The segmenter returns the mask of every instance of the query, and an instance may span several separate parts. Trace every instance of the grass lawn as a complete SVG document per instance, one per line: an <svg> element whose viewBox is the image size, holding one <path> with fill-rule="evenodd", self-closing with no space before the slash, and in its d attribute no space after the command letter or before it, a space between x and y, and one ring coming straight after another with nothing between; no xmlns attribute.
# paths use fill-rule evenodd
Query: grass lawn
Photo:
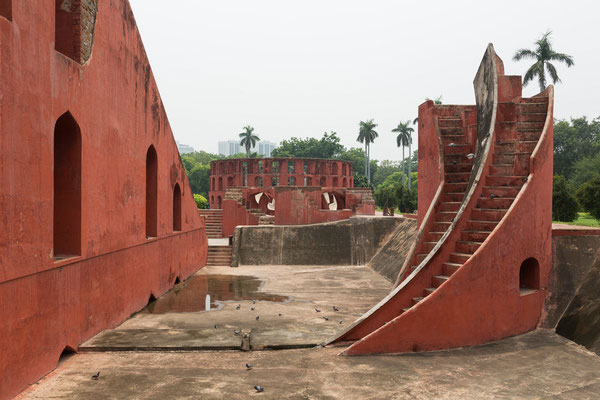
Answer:
<svg viewBox="0 0 600 400"><path fill-rule="evenodd" d="M592 227L600 227L600 225L598 221L588 213L579 212L578 214L578 218L572 222L570 222L552 221L555 222L564 224L575 225L585 226Z"/></svg>

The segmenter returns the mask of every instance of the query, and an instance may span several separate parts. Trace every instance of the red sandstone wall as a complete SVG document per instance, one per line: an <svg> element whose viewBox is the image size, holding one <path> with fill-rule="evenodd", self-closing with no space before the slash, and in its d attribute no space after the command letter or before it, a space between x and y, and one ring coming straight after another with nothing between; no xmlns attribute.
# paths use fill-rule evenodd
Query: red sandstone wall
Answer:
<svg viewBox="0 0 600 400"><path fill-rule="evenodd" d="M353 178L352 163L345 161L297 158L249 158L247 159L234 159L220 160L211 162L210 190L208 200L211 208L215 209L219 208L218 198L224 199L227 187L260 187L269 188L273 187L272 177L277 177L279 181L277 187L282 186L314 186L344 188L353 188ZM292 176L295 180L295 184L290 185L289 180ZM246 183L244 179L244 165L246 165ZM293 170L287 167L293 162ZM305 174L305 162L308 167ZM261 186L258 179L263 179ZM279 166L275 166L275 161Z"/></svg>
<svg viewBox="0 0 600 400"><path fill-rule="evenodd" d="M419 186L418 191L418 226L420 226L426 214L442 180L442 175L440 172L440 147L433 123L434 107L433 101L429 100L419 106L418 113L419 121L418 128L419 132L418 137Z"/></svg>
<svg viewBox="0 0 600 400"><path fill-rule="evenodd" d="M248 211L249 210L234 200L224 200L222 206L223 212L222 233L223 237L233 236L236 226L243 225L258 225L258 219Z"/></svg>
<svg viewBox="0 0 600 400"><path fill-rule="evenodd" d="M294 225L311 224L331 221L335 221L349 218L353 215L352 211L348 209L338 210L325 210L318 208L321 200L322 192L321 188L275 188L276 205L275 214L275 225Z"/></svg>
<svg viewBox="0 0 600 400"><path fill-rule="evenodd" d="M12 1L12 21L0 17L0 206L3 228L0 235L0 398L10 397L54 368L64 346L74 347L104 328L115 326L146 303L151 292L157 296L170 289L177 275L183 279L205 264L207 247L203 220L198 214L159 94L129 5L126 0L99 1L92 56L86 64L81 65L54 50L54 5L52 1ZM68 110L80 126L82 147L81 192L81 257L60 263L53 261L53 134L56 120ZM146 152L150 145L155 146L158 158L158 239L145 240L145 172ZM180 234L172 231L173 188L177 182L181 188L182 227Z"/></svg>

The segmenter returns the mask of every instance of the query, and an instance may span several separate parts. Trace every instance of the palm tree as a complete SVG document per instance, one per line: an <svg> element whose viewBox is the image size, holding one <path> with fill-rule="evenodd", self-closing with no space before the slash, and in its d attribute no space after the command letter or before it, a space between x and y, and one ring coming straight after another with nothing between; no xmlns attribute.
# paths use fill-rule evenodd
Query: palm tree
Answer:
<svg viewBox="0 0 600 400"><path fill-rule="evenodd" d="M250 149L256 146L256 143L261 140L259 137L253 134L254 128L248 125L243 128L244 132L240 133L238 137L242 138L240 144L241 146L245 147L247 156L249 159L250 155Z"/></svg>
<svg viewBox="0 0 600 400"><path fill-rule="evenodd" d="M367 176L368 183L370 184L370 143L373 143L376 137L378 137L378 133L374 130L377 126L373 119L365 121L360 121L359 135L357 141L365 144L365 173Z"/></svg>
<svg viewBox="0 0 600 400"><path fill-rule="evenodd" d="M398 133L396 138L397 146L400 147L402 146L402 186L405 187L405 181L404 177L405 173L405 162L404 164L405 154L404 156L405 147L409 146L409 190L411 185L410 170L410 147L412 143L412 139L411 134L414 130L411 126L410 128L411 120L404 122L400 122L397 127L392 130L392 132Z"/></svg>
<svg viewBox="0 0 600 400"><path fill-rule="evenodd" d="M555 61L564 62L569 67L575 64L572 56L555 52L549 38L552 32L548 30L541 38L535 42L536 47L535 50L523 49L518 50L513 57L513 61L519 61L528 58L536 61L527 71L524 77L523 86L525 86L537 76L540 89L540 91L544 91L546 87L546 69L554 83L561 82L555 67L550 61Z"/></svg>

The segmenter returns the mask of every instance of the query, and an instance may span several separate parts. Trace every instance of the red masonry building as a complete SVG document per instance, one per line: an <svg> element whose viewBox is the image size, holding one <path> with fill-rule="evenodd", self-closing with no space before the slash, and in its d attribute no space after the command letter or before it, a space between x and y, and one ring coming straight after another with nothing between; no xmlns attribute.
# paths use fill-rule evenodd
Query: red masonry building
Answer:
<svg viewBox="0 0 600 400"><path fill-rule="evenodd" d="M0 236L0 399L10 398L55 368L61 356L77 350L81 343L104 329L114 327L145 306L149 298L163 294L178 280L183 280L206 263L207 243L204 219L199 216L154 78L128 0L21 1L0 0L0 215L2 222Z"/></svg>

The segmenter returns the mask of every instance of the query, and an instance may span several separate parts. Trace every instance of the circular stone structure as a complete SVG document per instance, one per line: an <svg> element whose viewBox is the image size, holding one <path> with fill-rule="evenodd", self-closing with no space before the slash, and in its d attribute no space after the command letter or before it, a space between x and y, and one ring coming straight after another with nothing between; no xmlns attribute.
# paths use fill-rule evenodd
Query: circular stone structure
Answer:
<svg viewBox="0 0 600 400"><path fill-rule="evenodd" d="M227 187L263 187L268 188L278 186L304 186L336 188L353 188L353 177L352 164L347 161L332 160L309 158L237 158L211 161L209 205L211 209L220 209Z"/></svg>

